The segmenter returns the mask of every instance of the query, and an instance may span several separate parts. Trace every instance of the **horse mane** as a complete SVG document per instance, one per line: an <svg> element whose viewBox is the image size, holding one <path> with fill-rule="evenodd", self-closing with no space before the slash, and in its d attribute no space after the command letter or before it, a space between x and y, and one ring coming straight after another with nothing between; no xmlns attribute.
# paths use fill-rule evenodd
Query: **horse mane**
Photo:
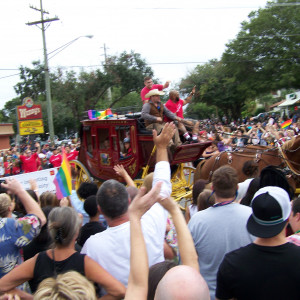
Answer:
<svg viewBox="0 0 300 300"><path fill-rule="evenodd" d="M297 175L300 175L300 154L296 154L300 152L300 137L299 135L294 137L290 140L286 142L280 147L279 146L280 151L286 162L291 171Z"/></svg>

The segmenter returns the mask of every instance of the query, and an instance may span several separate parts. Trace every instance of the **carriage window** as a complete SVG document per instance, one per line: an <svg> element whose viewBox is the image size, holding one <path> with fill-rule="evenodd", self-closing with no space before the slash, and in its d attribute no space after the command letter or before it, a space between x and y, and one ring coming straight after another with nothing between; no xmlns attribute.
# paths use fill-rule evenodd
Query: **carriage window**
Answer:
<svg viewBox="0 0 300 300"><path fill-rule="evenodd" d="M93 145L91 133L91 129L90 129L86 131L86 138L87 150L91 155L93 152Z"/></svg>
<svg viewBox="0 0 300 300"><path fill-rule="evenodd" d="M101 128L97 130L98 141L99 143L99 148L102 150L110 149L109 133L109 129L107 128Z"/></svg>

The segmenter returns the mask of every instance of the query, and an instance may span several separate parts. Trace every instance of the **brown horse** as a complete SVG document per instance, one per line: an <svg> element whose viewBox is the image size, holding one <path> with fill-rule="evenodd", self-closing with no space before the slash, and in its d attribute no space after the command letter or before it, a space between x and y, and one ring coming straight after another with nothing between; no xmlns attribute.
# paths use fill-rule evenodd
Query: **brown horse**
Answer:
<svg viewBox="0 0 300 300"><path fill-rule="evenodd" d="M245 162L249 160L254 160L258 165L260 171L267 166L271 165L283 168L288 167L291 172L290 177L293 177L295 183L291 185L298 187L300 180L300 136L298 136L287 142L281 147L274 147L274 148L262 146L248 146L237 151L223 152L216 154L207 160L198 164L194 176L194 181L201 179L211 180L213 172L221 166L228 164L237 170L240 182L244 181L247 177L242 173L242 168Z"/></svg>

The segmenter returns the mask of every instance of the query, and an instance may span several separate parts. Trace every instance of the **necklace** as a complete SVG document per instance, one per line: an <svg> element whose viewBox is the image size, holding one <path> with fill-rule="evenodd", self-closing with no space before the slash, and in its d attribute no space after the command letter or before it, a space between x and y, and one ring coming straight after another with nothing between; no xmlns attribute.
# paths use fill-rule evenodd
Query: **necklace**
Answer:
<svg viewBox="0 0 300 300"><path fill-rule="evenodd" d="M236 199L237 198L237 194L238 194L236 190L236 194L233 200L226 201L217 203L216 203L211 207L216 207L223 206L233 203ZM215 192L213 191L211 195L209 196L208 201L209 199L213 194Z"/></svg>
<svg viewBox="0 0 300 300"><path fill-rule="evenodd" d="M224 206L232 203L235 199L235 197L233 200L227 201L222 202L214 204L213 207L215 207Z"/></svg>

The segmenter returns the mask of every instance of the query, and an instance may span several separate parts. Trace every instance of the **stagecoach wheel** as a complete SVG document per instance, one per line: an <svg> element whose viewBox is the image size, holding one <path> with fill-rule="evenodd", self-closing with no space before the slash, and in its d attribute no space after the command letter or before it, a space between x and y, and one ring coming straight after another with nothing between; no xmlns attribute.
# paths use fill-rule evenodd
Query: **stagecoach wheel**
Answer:
<svg viewBox="0 0 300 300"><path fill-rule="evenodd" d="M187 204L187 202L191 200L192 195L193 183L193 178L195 169L196 168L187 166L183 163L181 163L173 174L171 179L172 183L172 196L174 199L178 204L181 210L185 211Z"/></svg>
<svg viewBox="0 0 300 300"><path fill-rule="evenodd" d="M92 178L89 173L85 166L80 162L76 160L71 160L73 161L70 161L71 168L74 168L76 175L75 189L77 190L79 188L80 184L84 182L88 182L92 181Z"/></svg>

